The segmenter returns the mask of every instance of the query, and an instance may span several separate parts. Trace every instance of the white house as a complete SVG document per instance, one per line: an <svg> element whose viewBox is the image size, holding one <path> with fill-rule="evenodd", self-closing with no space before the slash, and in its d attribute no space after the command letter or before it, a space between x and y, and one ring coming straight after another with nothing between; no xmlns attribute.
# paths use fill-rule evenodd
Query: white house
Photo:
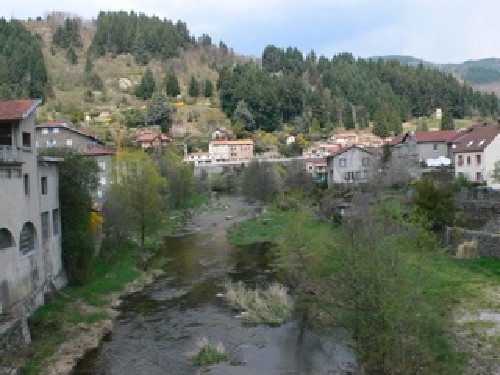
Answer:
<svg viewBox="0 0 500 375"><path fill-rule="evenodd" d="M58 163L62 160L55 158L37 158L37 150L35 146L35 111L41 100L10 100L0 102L0 313L9 313L15 315L28 315L44 302L44 293L64 285L65 281L61 258L61 235L58 187Z"/></svg>
<svg viewBox="0 0 500 375"><path fill-rule="evenodd" d="M372 172L376 157L373 151L355 145L342 149L334 154L327 157L327 179L328 187L331 188L337 184L353 183L354 184L368 181L372 176Z"/></svg>
<svg viewBox="0 0 500 375"><path fill-rule="evenodd" d="M486 183L486 185L495 189L500 189L500 184L492 181L492 172L494 168L494 163L500 160L500 124L476 124L468 128L465 133L454 142L453 146L453 150L455 169L455 177L461 175L472 181L482 183Z"/></svg>

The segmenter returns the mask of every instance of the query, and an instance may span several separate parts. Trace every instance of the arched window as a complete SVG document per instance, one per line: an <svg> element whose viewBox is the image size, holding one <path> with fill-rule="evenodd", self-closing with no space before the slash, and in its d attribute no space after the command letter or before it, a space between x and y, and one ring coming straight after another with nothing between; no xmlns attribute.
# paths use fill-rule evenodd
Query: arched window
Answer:
<svg viewBox="0 0 500 375"><path fill-rule="evenodd" d="M0 249L6 249L14 246L14 240L12 235L10 231L6 228L0 228Z"/></svg>
<svg viewBox="0 0 500 375"><path fill-rule="evenodd" d="M20 236L19 245L21 255L25 255L36 250L35 248L36 242L36 230L31 222L26 222L23 226Z"/></svg>

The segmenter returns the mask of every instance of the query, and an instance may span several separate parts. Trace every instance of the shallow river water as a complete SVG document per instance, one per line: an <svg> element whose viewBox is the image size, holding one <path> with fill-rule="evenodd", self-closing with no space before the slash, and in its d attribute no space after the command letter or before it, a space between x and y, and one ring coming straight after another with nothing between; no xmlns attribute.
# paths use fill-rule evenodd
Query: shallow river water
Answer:
<svg viewBox="0 0 500 375"><path fill-rule="evenodd" d="M274 276L268 264L268 246L264 244L248 246L235 246L228 243L225 237L225 227L233 220L242 219L253 208L234 198L227 198L225 210L207 213L200 221L188 223L185 234L167 238L159 253L168 260L164 268L165 274L143 290L125 298L120 308L121 313L110 336L94 351L81 361L74 374L107 374L111 375L154 374L236 374L240 375L345 374L353 358L352 352L343 344L344 340L340 334L326 336L307 331L300 341L297 323L294 319L280 327L254 326L244 325L237 315L217 294L223 291L224 284L227 280L244 282L251 285L273 281ZM193 365L189 354L195 349L197 338L206 337L212 343L223 343L230 357L230 361L205 368L199 368ZM232 220L226 220L227 215L234 216Z"/></svg>

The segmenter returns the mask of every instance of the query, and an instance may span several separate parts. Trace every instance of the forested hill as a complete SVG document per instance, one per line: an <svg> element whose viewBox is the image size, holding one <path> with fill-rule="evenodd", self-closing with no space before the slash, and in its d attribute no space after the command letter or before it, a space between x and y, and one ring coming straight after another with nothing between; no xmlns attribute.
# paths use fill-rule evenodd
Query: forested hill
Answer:
<svg viewBox="0 0 500 375"><path fill-rule="evenodd" d="M8 22L4 19L0 19L0 98L17 98L21 97L36 98L43 98L52 91L48 81L47 72L41 49L42 47L40 38L31 34L23 25L20 21L12 21Z"/></svg>
<svg viewBox="0 0 500 375"><path fill-rule="evenodd" d="M447 73L452 73L455 77L472 85L476 88L484 91L488 90L486 85L490 85L490 91L494 91L500 93L500 58L488 58L476 60L470 60L460 63L437 64L410 56L394 55L388 55L386 56L374 56L369 58L375 60L382 59L387 61L391 60L395 60L405 64L414 65L423 64L424 66L437 69ZM498 87L492 86L496 84Z"/></svg>
<svg viewBox="0 0 500 375"><path fill-rule="evenodd" d="M401 123L414 117L428 116L439 107L456 119L468 116L496 117L500 111L496 95L480 93L452 76L421 64L380 59L357 59L347 52L331 57L317 56L312 52L305 56L296 48L266 47L260 60L239 58L222 42L215 46L207 34L197 38L191 35L186 24L130 12L101 12L93 23L63 16L23 23L33 32L28 32L19 21L0 21L0 57L1 97L48 97L54 111L69 117L77 111L91 111L96 107L110 111L118 118L127 118L123 108L136 107L138 121L129 122L136 125L143 123L139 108L157 91L173 98L180 93L193 99L198 97L211 98L214 107L218 105L226 115L244 125L243 131L264 130L272 132L288 122L298 133L339 126L347 129L368 127L372 123L374 132L381 135L401 131ZM127 76L133 87L122 89L117 83ZM217 92L210 90L216 84Z"/></svg>

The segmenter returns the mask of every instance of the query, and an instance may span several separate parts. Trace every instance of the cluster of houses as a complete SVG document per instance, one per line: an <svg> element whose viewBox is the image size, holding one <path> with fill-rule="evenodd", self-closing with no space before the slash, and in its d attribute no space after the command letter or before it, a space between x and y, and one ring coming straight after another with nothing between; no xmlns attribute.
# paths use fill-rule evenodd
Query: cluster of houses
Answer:
<svg viewBox="0 0 500 375"><path fill-rule="evenodd" d="M96 205L102 203L108 183L107 175L114 152L106 149L103 143L94 136L75 129L63 122L51 122L35 123L35 114L41 100L8 100L0 103L0 313L29 314L42 303L46 292L64 285L65 279L61 259L61 232L58 190L58 164L63 160L52 157L41 157L37 150L46 147L70 147L87 157L95 159L99 167L99 188L93 193ZM303 158L307 170L318 180L327 181L329 188L339 184L367 182L377 170L378 162L382 154L382 144L390 145L393 157L403 158L420 166L448 166L458 178L459 174L470 180L498 189L500 185L493 180L491 175L496 161L500 160L500 124L473 124L468 129L439 131L417 131L386 139L370 136L363 137L355 133L341 133L334 136L327 142L316 144L304 151ZM208 152L185 153L185 161L200 165L248 161L254 159L254 144L252 140L229 140L231 135L223 131L216 131L212 136ZM152 132L137 133L134 144L143 149L165 147L170 141L170 137Z"/></svg>
<svg viewBox="0 0 500 375"><path fill-rule="evenodd" d="M495 162L500 160L500 123L476 123L465 129L453 130L413 131L390 138L382 139L376 137L362 138L355 133L342 133L335 136L325 143L319 143L304 151L304 156L307 171L318 181L327 181L328 187L333 187L339 184L367 182L375 171L382 153L382 145L387 144L394 158L402 158L408 161L408 166L419 167L421 171L431 168L442 167L448 167L455 177L461 176L470 181L485 185L493 189L500 189L500 184L491 178Z"/></svg>

